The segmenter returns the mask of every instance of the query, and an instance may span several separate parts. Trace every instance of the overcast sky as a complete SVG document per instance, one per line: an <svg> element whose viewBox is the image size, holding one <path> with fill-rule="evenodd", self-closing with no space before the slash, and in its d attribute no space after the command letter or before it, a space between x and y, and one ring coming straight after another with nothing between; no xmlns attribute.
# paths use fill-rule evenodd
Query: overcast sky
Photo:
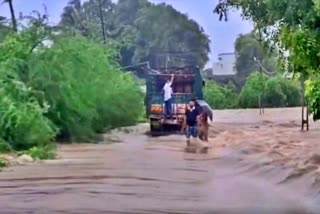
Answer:
<svg viewBox="0 0 320 214"><path fill-rule="evenodd" d="M188 14L189 17L197 21L204 29L207 34L208 34L211 41L211 48L210 61L207 65L211 67L212 62L216 61L217 55L218 53L234 52L234 44L236 37L240 34L249 33L252 29L252 25L250 22L242 20L239 12L233 12L229 14L229 22L219 22L217 15L211 12L219 0L150 0L151 2L158 3L167 2L165 3L170 4L180 12ZM54 24L58 22L64 6L67 4L68 0L14 0L14 6L17 14L20 12L27 14L34 10L43 11L43 4L47 5L48 12L50 16L50 22ZM0 6L0 16L9 16L9 11L8 7L5 3Z"/></svg>

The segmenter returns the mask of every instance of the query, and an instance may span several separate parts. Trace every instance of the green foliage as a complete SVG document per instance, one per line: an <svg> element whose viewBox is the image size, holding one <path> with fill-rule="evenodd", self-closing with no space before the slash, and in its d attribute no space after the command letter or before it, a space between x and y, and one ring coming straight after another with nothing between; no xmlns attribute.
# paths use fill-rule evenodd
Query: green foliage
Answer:
<svg viewBox="0 0 320 214"><path fill-rule="evenodd" d="M8 153L13 151L13 149L11 145L4 140L0 138L0 153Z"/></svg>
<svg viewBox="0 0 320 214"><path fill-rule="evenodd" d="M320 118L320 75L318 74L314 75L310 79L306 81L306 97L308 101L308 105L309 109L313 114L313 119L315 120L319 120Z"/></svg>
<svg viewBox="0 0 320 214"><path fill-rule="evenodd" d="M237 95L232 87L222 86L219 85L213 81L208 81L207 83L206 81L205 94L205 99L206 101L212 108L217 109L231 109L237 107L238 98Z"/></svg>
<svg viewBox="0 0 320 214"><path fill-rule="evenodd" d="M110 0L102 2L105 33L108 38L108 42L115 42L121 45L120 58L119 60L122 66L148 61L150 62L151 66L164 66L168 56L170 56L170 63L176 65L181 65L193 63L203 67L208 60L208 54L210 51L209 40L203 29L194 21L188 18L188 16L177 11L171 6L164 4L158 4L156 5L145 0L120 0L115 4ZM97 41L102 41L101 20L99 9L99 5L97 0L91 0L81 4L80 0L73 0L65 7L60 24L62 26L71 29L72 35L79 34L96 40Z"/></svg>
<svg viewBox="0 0 320 214"><path fill-rule="evenodd" d="M294 107L301 106L302 96L302 92L301 87L298 81L294 80L290 80L284 79L280 77L276 77L279 79L283 93L285 94L286 98L285 106L288 107Z"/></svg>
<svg viewBox="0 0 320 214"><path fill-rule="evenodd" d="M53 46L49 48L42 45L44 40L50 38L51 29L45 25L41 17L37 19L31 19L30 26L17 33L13 33L0 44L0 122L1 136L0 151L8 151L12 149L20 151L25 151L29 154L40 159L53 157L53 151L50 145L56 136L69 140L95 141L98 133L110 128L133 124L138 120L143 108L143 102L142 93L135 80L131 74L122 72L116 63L117 49L111 45L103 46L87 39L78 37L68 38L57 37L53 42Z"/></svg>
<svg viewBox="0 0 320 214"><path fill-rule="evenodd" d="M318 99L317 89L314 86L318 85L318 77L317 75L320 64L319 52L320 44L320 33L319 29L320 17L320 1L318 0L260 0L255 1L249 0L224 0L219 2L215 11L220 14L220 17L224 17L229 7L239 8L242 9L244 17L252 20L257 28L262 31L273 44L277 44L275 48L279 50L288 50L290 54L289 55L288 60L292 72L300 74L303 79L309 79L308 85L309 89L308 96L311 103L310 106L311 113L318 115L320 110L320 99ZM316 116L315 119L320 119L320 117Z"/></svg>
<svg viewBox="0 0 320 214"><path fill-rule="evenodd" d="M248 78L246 82L246 83L242 89L239 100L239 103L240 107L245 108L255 108L259 107L259 96L261 96L264 90L268 77L257 72L253 72Z"/></svg>
<svg viewBox="0 0 320 214"><path fill-rule="evenodd" d="M1 16L0 19L0 42L3 41L6 36L10 31L10 28L7 26L1 23Z"/></svg>
<svg viewBox="0 0 320 214"><path fill-rule="evenodd" d="M231 84L225 86L221 86L214 82L207 82L205 90L205 99L209 105L216 109L248 108L259 108L259 95L262 103L265 107L293 107L301 105L301 91L298 83L292 80L288 80L284 78L279 76L273 77L269 77L257 72L253 72L248 78L244 86L241 91L240 95L237 94L235 86Z"/></svg>
<svg viewBox="0 0 320 214"><path fill-rule="evenodd" d="M259 73L252 73L249 77L246 83L241 92L239 105L243 108L255 108L259 107L259 95L262 103L265 107L293 107L301 105L301 95L300 88L296 82L289 80L283 78L278 76L274 77L268 77Z"/></svg>
<svg viewBox="0 0 320 214"><path fill-rule="evenodd" d="M256 33L249 33L251 34L240 35L237 39L235 43L236 61L235 66L237 73L235 79L240 87L244 85L247 78L251 73L260 69L259 63L255 61L254 58L260 62L261 64L267 71L272 73L276 71L276 63L275 54L272 53L263 46L263 43L258 41Z"/></svg>
<svg viewBox="0 0 320 214"><path fill-rule="evenodd" d="M271 107L275 106L280 107L285 107L287 103L286 102L286 95L283 90L284 82L282 79L276 78L272 77L274 78L271 78L266 82L263 99L264 103L267 107Z"/></svg>
<svg viewBox="0 0 320 214"><path fill-rule="evenodd" d="M5 160L0 158L0 169L7 166L8 164L9 163Z"/></svg>
<svg viewBox="0 0 320 214"><path fill-rule="evenodd" d="M295 72L302 73L304 76L311 72L312 74L313 69L318 67L320 64L319 55L318 57L320 46L320 35L318 32L314 32L308 29L300 29L302 28L295 29L291 29L287 27L283 27L281 33L280 38L284 47L290 50L290 61L295 67Z"/></svg>
<svg viewBox="0 0 320 214"><path fill-rule="evenodd" d="M41 21L37 22L30 22L29 28L23 30L18 33L10 33L0 45L0 95L0 126L1 132L0 139L5 150L23 150L35 146L44 145L52 141L55 135L55 127L44 115L47 110L46 102L39 102L34 95L36 92L27 82L28 72L27 61L29 56L33 54L33 50L39 45L44 37L45 31Z"/></svg>
<svg viewBox="0 0 320 214"><path fill-rule="evenodd" d="M115 62L115 50L110 46L104 47L98 44L82 38L60 39L50 48L46 49L40 54L36 55L31 59L29 64L30 70L30 82L34 89L43 93L43 99L47 101L50 107L46 115L60 130L60 137L67 138L71 138L71 140L84 141L94 140L96 136L96 132L101 132L106 128L111 128L126 125L130 125L134 123L140 115L143 101L139 87L130 74L121 72Z"/></svg>
<svg viewBox="0 0 320 214"><path fill-rule="evenodd" d="M56 146L54 144L50 144L43 146L33 147L22 153L25 154L26 154L30 156L35 160L48 160L55 159L56 157Z"/></svg>

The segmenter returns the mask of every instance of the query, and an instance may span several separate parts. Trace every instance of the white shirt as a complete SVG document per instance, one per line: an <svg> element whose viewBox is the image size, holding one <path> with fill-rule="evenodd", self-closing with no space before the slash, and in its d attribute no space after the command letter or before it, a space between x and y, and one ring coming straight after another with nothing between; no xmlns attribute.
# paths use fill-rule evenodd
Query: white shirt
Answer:
<svg viewBox="0 0 320 214"><path fill-rule="evenodd" d="M170 99L171 99L172 95L172 87L171 89L172 82L166 82L163 88L164 94L164 101L166 101Z"/></svg>

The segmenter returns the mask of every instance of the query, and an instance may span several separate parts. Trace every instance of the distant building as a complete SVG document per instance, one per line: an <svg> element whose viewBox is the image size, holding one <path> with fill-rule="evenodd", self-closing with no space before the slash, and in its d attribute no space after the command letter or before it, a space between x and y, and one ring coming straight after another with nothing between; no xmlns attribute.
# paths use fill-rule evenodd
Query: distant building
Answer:
<svg viewBox="0 0 320 214"><path fill-rule="evenodd" d="M235 75L236 73L235 65L236 59L235 53L222 53L218 55L218 62L213 63L212 72L211 74L206 74L209 76L218 76L223 75L221 76Z"/></svg>

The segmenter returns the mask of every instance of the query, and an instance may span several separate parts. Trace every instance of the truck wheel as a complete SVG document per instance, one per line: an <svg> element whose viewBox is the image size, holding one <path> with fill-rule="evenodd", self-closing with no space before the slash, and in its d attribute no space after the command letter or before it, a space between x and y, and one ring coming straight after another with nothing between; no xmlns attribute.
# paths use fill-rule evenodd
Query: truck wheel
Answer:
<svg viewBox="0 0 320 214"><path fill-rule="evenodd" d="M161 132L161 129L158 127L157 127L150 125L150 132L151 136L155 137L153 136L159 136Z"/></svg>

